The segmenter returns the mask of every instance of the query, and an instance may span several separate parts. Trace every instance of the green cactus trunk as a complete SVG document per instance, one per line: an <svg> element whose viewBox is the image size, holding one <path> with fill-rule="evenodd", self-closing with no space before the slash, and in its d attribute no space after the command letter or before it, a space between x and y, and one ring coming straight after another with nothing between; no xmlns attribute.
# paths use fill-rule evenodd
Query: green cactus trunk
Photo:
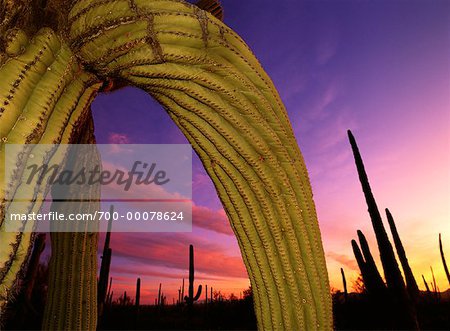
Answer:
<svg viewBox="0 0 450 331"><path fill-rule="evenodd" d="M97 266L97 256L98 232L89 233L81 231L85 228L85 223L79 223L79 232L65 232L67 228L67 223L57 223L52 225L51 241L52 251L49 268L49 278L48 295L44 315L43 330L95 330L97 323L97 284L96 280ZM101 208L99 202L90 200L74 204L52 204L51 209L67 214L72 213L92 213ZM58 196L67 200L73 199L86 200L93 196L100 196L100 185L90 185L87 192L74 191L76 192L66 191L63 197L59 191ZM96 142L93 134L93 123L91 115L77 142L81 144L91 144ZM87 169L94 164L99 164L99 160L92 160L92 155L78 155L77 164L73 171L83 168Z"/></svg>
<svg viewBox="0 0 450 331"><path fill-rule="evenodd" d="M200 297L202 290L202 285L199 285L196 293L194 296L194 281L195 275L194 277L195 272L194 263L194 249L193 245L189 245L189 279L188 296L185 297L185 300L188 306L192 306L194 302L198 300Z"/></svg>
<svg viewBox="0 0 450 331"><path fill-rule="evenodd" d="M386 288L377 269L375 265L367 263L356 241L352 239L352 248L362 276L365 287L368 293L373 297L377 299L382 296L386 293ZM365 252L366 257L370 255L370 250Z"/></svg>
<svg viewBox="0 0 450 331"><path fill-rule="evenodd" d="M141 283L141 279L139 278L137 278L136 289L135 302L135 306L138 307L140 306L140 295Z"/></svg>

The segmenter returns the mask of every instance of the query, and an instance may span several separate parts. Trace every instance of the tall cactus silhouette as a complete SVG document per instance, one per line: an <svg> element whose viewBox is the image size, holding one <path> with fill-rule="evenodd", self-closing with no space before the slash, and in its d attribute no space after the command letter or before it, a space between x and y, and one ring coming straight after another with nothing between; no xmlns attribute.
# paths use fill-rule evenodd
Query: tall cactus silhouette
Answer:
<svg viewBox="0 0 450 331"><path fill-rule="evenodd" d="M386 294L386 287L384 282L379 272L372 255L369 246L365 237L362 231L358 230L357 232L359 240L361 247L361 251L355 240L352 240L352 246L354 253L356 259L361 272L362 277L367 290L372 296L377 297L382 296Z"/></svg>
<svg viewBox="0 0 450 331"><path fill-rule="evenodd" d="M91 1L52 0L47 2L38 0L1 0L0 29L2 44L0 51L0 130L1 134L0 161L4 162L5 144L56 143L76 142L89 111L90 102L105 82L112 81L141 87L161 103L191 143L213 181L237 238L254 292L255 309L259 329L332 329L331 298L323 249L308 175L284 106L272 82L248 47L236 33L211 14L188 2L171 0ZM0 309L4 306L26 258L31 237L24 231L6 232L1 223L0 228ZM96 310L89 301L89 312L76 305L63 316L57 306L52 306L54 319L71 319L88 320L89 324L75 323L70 327L94 329ZM9 177L2 180L0 193L1 221L8 211L5 197L13 198L19 182ZM77 262L87 256L53 248L53 252L66 262L72 259ZM44 183L35 189L42 197L48 189ZM62 322L45 324L50 328L59 328ZM8 160L8 167L14 168L17 160ZM89 284L95 283L95 275L89 274ZM40 205L34 204L30 209L38 210Z"/></svg>
<svg viewBox="0 0 450 331"><path fill-rule="evenodd" d="M354 137L349 129L348 136L352 149L359 177L367 204L373 227L376 237L380 254L381 261L383 266L386 282L388 287L394 290L400 290L405 287L403 279L391 244L386 233L375 199L373 195L359 150Z"/></svg>
<svg viewBox="0 0 450 331"><path fill-rule="evenodd" d="M199 299L202 291L202 285L198 286L196 294L194 296L194 276L195 272L194 261L194 249L193 245L189 245L189 281L188 294L189 295L184 298L188 306L192 306L193 303Z"/></svg>
<svg viewBox="0 0 450 331"><path fill-rule="evenodd" d="M359 178L365 198L372 224L375 233L386 282L392 302L392 308L396 311L397 315L395 319L396 324L395 327L413 329L419 329L414 305L409 296L406 290L405 284L398 265L393 249L386 232L374 197L370 186L361 155L352 132L348 129L348 136L354 157Z"/></svg>
<svg viewBox="0 0 450 331"><path fill-rule="evenodd" d="M344 293L345 299L347 302L348 297L347 284L345 274L343 268L340 268L342 278Z"/></svg>
<svg viewBox="0 0 450 331"><path fill-rule="evenodd" d="M141 279L139 278L137 278L136 287L135 302L135 306L138 307L140 306L140 295L141 283Z"/></svg>
<svg viewBox="0 0 450 331"><path fill-rule="evenodd" d="M449 269L448 269L444 253L443 248L441 237L441 233L439 233L439 245L441 257L443 265L444 270L446 274L448 282L450 287L450 276Z"/></svg>
<svg viewBox="0 0 450 331"><path fill-rule="evenodd" d="M422 278L426 289L428 294L432 293L431 292L428 284L423 274L422 273Z"/></svg>
<svg viewBox="0 0 450 331"><path fill-rule="evenodd" d="M417 283L413 274L410 266L402 243L399 235L392 215L386 207L386 212L387 218L390 228L396 249L405 277L407 289L410 296L414 301L418 300L419 293L419 289Z"/></svg>
<svg viewBox="0 0 450 331"><path fill-rule="evenodd" d="M52 224L51 240L52 250L59 254L52 254L49 266L48 292L42 328L46 330L92 330L96 328L97 320L97 281L96 283L98 232L83 232L86 227L86 222L76 222L76 224L70 224L70 229L77 227L78 232L67 232L68 226L64 221ZM53 186L52 191L61 190L56 195L66 200L75 199L86 202L76 203L52 203L51 209L65 214L74 213L93 213L101 208L99 201L91 200L91 196L99 196L101 186L97 185L87 185L85 190L81 190L76 186L72 188ZM77 174L82 168L90 170L99 163L99 156L93 153L82 155L75 155L73 152L72 157L77 159L74 170ZM96 142L93 133L93 121L91 115L84 129L80 134L80 138L76 142L80 144L92 144Z"/></svg>

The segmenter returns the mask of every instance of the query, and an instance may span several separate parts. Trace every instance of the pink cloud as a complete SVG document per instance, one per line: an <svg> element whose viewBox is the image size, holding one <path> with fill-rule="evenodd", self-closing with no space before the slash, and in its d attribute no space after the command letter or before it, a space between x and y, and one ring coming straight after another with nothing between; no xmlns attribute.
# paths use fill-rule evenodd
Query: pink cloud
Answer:
<svg viewBox="0 0 450 331"><path fill-rule="evenodd" d="M108 143L111 144L129 144L130 142L128 135L114 132L111 132L108 137Z"/></svg>
<svg viewBox="0 0 450 331"><path fill-rule="evenodd" d="M357 271L359 270L355 259L353 258L351 258L344 254L341 254L333 252L327 252L326 256L334 260L342 265L347 267L352 270Z"/></svg>

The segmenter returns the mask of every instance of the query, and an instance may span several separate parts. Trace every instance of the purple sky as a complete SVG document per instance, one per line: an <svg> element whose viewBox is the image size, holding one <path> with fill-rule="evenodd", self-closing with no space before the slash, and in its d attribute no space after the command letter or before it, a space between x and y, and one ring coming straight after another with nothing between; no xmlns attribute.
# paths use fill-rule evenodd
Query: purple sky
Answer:
<svg viewBox="0 0 450 331"><path fill-rule="evenodd" d="M376 246L345 131L350 128L356 136L380 210L391 208L417 280L423 274L430 279L429 265L434 267L439 287L446 289L436 238L442 232L446 249L450 254L450 155L450 139L449 1L241 1L223 0L225 23L239 33L252 49L274 82L288 110L295 133L309 170L316 201L332 287L341 288L339 268L344 267L351 282L357 275L357 268L351 251L350 240L356 237L356 229L362 229L375 253ZM192 234L113 234L112 244L113 252L112 273L117 291L134 287L136 277L143 277L144 299L152 301L160 281L167 290L168 298L175 294L187 272L188 245L192 242L196 246L197 281L228 293L238 293L249 285L237 245L210 180L195 156L193 167L194 230ZM118 142L139 144L182 143L186 140L161 107L142 91L130 87L115 92L99 96L93 106L98 143Z"/></svg>

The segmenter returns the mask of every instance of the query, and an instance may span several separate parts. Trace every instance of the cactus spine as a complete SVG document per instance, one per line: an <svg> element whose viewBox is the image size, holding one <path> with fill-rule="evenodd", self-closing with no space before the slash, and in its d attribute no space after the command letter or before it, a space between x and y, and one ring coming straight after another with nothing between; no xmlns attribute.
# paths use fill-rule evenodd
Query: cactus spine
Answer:
<svg viewBox="0 0 450 331"><path fill-rule="evenodd" d="M443 265L449 284L450 286L450 275L445 258L441 237L441 235L439 232L439 245L441 257Z"/></svg>
<svg viewBox="0 0 450 331"><path fill-rule="evenodd" d="M189 279L188 296L185 297L185 300L188 305L188 306L192 306L194 302L198 300L200 297L202 290L202 285L199 285L196 293L194 297L194 275L195 271L194 264L194 249L193 245L189 245Z"/></svg>

